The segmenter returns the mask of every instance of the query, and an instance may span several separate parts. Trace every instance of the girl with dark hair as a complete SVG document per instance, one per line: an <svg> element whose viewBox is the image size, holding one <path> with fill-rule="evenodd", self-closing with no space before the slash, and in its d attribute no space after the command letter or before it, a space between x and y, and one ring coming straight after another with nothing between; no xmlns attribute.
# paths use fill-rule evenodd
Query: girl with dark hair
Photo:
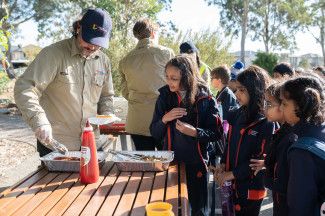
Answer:
<svg viewBox="0 0 325 216"><path fill-rule="evenodd" d="M255 175L261 170L266 168L265 173L265 186L272 190L273 204L273 216L281 216L288 215L288 208L286 196L288 179L289 177L288 171L287 156L287 151L294 141L294 136L290 135L291 130L291 126L284 121L284 115L282 109L280 109L281 102L280 95L280 91L281 87L280 83L275 83L268 87L266 91L265 98L266 96L264 110L267 120L273 122L277 122L281 124L281 128L275 131L275 134L273 135L271 143L266 155L265 160L251 159L250 167L255 171Z"/></svg>
<svg viewBox="0 0 325 216"><path fill-rule="evenodd" d="M288 158L289 176L287 194L287 198L289 210L289 215L320 215L320 209L323 204L323 212L325 208L325 156L325 112L324 107L325 103L324 92L320 83L316 78L310 77L299 77L286 82L281 89L281 107L283 111L285 121L292 126L292 132L295 137L294 142L288 151Z"/></svg>
<svg viewBox="0 0 325 216"><path fill-rule="evenodd" d="M206 215L207 207L207 159L208 161L207 148L208 142L212 142L221 138L223 134L222 124L218 114L217 106L215 100L210 94L208 88L203 80L198 75L197 68L194 61L190 56L184 54L176 57L170 60L165 67L166 75L167 85L159 89L160 94L157 100L154 114L150 129L152 136L160 140L164 139L164 149L170 150L174 151L176 161L186 163L186 173L189 199L191 206L192 215Z"/></svg>
<svg viewBox="0 0 325 216"><path fill-rule="evenodd" d="M215 177L219 185L223 185L226 181L232 181L234 190L233 198L236 215L258 216L262 201L266 194L263 181L263 173L259 172L256 176L249 166L251 158L260 159L264 158L265 148L269 143L273 133L276 128L276 124L267 121L263 113L264 101L264 94L270 79L266 71L259 67L254 65L249 67L238 75L236 83L236 96L241 107L230 112L227 119L230 125L228 136L228 143L222 158L220 166L216 167Z"/></svg>

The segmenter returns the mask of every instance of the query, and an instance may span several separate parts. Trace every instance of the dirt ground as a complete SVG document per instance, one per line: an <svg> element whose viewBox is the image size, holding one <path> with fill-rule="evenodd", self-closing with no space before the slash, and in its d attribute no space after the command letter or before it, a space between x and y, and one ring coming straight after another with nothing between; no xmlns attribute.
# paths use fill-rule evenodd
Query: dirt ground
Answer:
<svg viewBox="0 0 325 216"><path fill-rule="evenodd" d="M20 115L17 113L17 109L13 108L11 109L1 108L0 111L0 191L11 185L28 174L36 169L40 164L36 150L36 140L31 130L23 121ZM8 86L8 89L4 93L0 95L1 102L8 100L14 103L13 96L13 91L14 81L11 81Z"/></svg>

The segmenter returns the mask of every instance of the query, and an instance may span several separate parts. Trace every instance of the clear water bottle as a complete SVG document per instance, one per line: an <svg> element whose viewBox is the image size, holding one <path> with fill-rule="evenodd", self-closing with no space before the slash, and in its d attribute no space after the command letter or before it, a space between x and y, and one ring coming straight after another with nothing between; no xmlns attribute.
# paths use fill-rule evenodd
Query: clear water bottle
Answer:
<svg viewBox="0 0 325 216"><path fill-rule="evenodd" d="M222 209L222 215L225 216L233 216L235 215L234 211L234 207L232 197L233 196L232 183L231 181L226 181L220 188L220 197Z"/></svg>

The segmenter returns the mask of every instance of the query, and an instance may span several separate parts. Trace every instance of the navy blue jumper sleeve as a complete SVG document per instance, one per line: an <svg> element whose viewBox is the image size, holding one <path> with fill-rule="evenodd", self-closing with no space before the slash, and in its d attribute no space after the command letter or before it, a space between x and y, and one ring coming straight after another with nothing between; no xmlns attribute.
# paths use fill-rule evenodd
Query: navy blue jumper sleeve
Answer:
<svg viewBox="0 0 325 216"><path fill-rule="evenodd" d="M218 140L222 138L223 136L223 129L221 120L218 114L218 111L216 102L214 98L210 97L207 101L208 101L208 105L207 110L202 110L206 116L204 120L203 121L205 122L199 122L199 126L195 129L197 129L197 140L201 143L213 142Z"/></svg>

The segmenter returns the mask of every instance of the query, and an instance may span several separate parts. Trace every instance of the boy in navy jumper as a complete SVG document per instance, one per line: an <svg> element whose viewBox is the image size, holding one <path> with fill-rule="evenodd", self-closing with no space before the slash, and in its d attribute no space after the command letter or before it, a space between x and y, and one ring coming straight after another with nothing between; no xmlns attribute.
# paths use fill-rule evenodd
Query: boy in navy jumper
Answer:
<svg viewBox="0 0 325 216"><path fill-rule="evenodd" d="M221 104L222 110L223 119L227 119L229 110L233 108L239 107L238 106L238 104L236 100L236 97L232 91L228 86L228 84L230 80L230 72L229 68L225 65L212 69L211 74L211 86L218 90L218 95L217 93L216 98L217 102Z"/></svg>

